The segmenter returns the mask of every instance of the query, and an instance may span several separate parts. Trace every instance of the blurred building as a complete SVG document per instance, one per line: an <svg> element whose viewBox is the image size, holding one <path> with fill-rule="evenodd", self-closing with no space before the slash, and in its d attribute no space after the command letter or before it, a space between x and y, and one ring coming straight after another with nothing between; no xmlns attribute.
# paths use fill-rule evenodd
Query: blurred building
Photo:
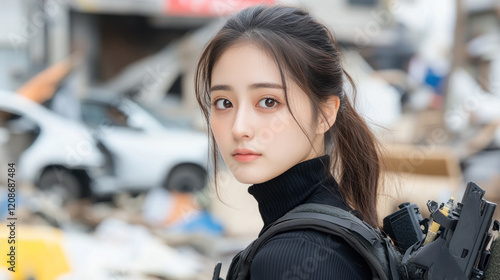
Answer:
<svg viewBox="0 0 500 280"><path fill-rule="evenodd" d="M197 1L165 0L130 0L116 1L94 0L3 0L0 14L5 22L0 33L0 55L6 63L0 67L0 87L14 90L41 70L75 53L83 55L83 63L73 72L78 72L78 82L73 90L79 91L78 95L85 95L87 86L101 86L121 94L135 95L144 102L158 106L167 106L169 115L190 117L199 111L194 98L193 75L198 55L203 47L216 30L224 16L250 5L260 3L269 4L280 2L302 5L333 28L340 43L347 46L366 47L367 57L380 68L403 67L399 59L388 61L397 52L407 57L413 43L405 37L407 33L401 31L391 12L392 1L385 0L301 1L247 0L242 1L228 0ZM376 60L385 54L385 58Z"/></svg>
<svg viewBox="0 0 500 280"><path fill-rule="evenodd" d="M467 43L467 51L468 55L462 59L467 67L484 91L489 92L493 94L500 95L500 86L498 82L500 78L500 52L498 51L500 46L500 5L498 1L490 0L472 1L470 0L465 2L466 15L465 19L467 22L464 34L464 38Z"/></svg>
<svg viewBox="0 0 500 280"><path fill-rule="evenodd" d="M118 1L90 0L2 0L0 16L0 57L3 62L0 66L0 88L14 90L43 69L73 54L81 54L81 64L73 71L71 89L77 95L85 95L87 86L99 86L121 95L131 95L150 105L164 107L165 114L182 118L192 118L200 113L194 97L193 75L197 59L203 47L223 21L224 17L247 6L259 3L269 4L284 3L304 6L333 30L341 46L356 49L375 70L394 69L409 73L411 59L417 55L422 59L416 75L439 91L442 87L441 83L452 65L455 23L455 1L441 1L431 4L425 1L381 0L311 0L307 1L291 0L124 0ZM463 1L467 21L463 41L471 41L469 48L471 53L468 69L485 89L492 88L493 77L499 68L491 42L498 33L498 4L494 0L468 1ZM487 75L488 79L478 78Z"/></svg>
<svg viewBox="0 0 500 280"><path fill-rule="evenodd" d="M0 17L0 59L2 62L0 65L0 87L4 89L15 89L25 82L28 78L44 68L52 57L54 52L64 48L64 44L53 44L48 42L55 42L48 39L53 33L49 33L49 29L47 25L49 19L45 14L40 12L43 8L42 2L38 1L12 1L9 0L1 2ZM58 26L51 24L52 31L56 31ZM66 49L61 51L65 56L69 51Z"/></svg>

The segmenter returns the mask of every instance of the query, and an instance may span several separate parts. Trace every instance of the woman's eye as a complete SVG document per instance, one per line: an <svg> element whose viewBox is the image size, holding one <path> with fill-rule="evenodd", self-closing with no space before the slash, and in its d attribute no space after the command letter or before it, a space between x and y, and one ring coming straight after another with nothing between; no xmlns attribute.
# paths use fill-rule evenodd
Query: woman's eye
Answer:
<svg viewBox="0 0 500 280"><path fill-rule="evenodd" d="M259 106L265 108L272 108L276 106L279 102L274 99L270 98L265 98L259 101Z"/></svg>
<svg viewBox="0 0 500 280"><path fill-rule="evenodd" d="M225 99L219 99L215 101L214 104L217 110L218 109L225 109L230 108L232 107L232 103L229 100Z"/></svg>

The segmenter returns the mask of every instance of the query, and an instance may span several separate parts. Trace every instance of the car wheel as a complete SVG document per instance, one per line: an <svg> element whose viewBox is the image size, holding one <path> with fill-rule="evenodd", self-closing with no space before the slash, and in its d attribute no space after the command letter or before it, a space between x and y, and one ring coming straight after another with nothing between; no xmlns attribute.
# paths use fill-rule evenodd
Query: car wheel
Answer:
<svg viewBox="0 0 500 280"><path fill-rule="evenodd" d="M82 185L76 176L67 170L56 168L44 171L40 178L38 186L44 195L45 196L52 201L60 205L64 205L68 202L80 198L82 194Z"/></svg>
<svg viewBox="0 0 500 280"><path fill-rule="evenodd" d="M206 183L206 172L201 168L197 166L191 165L181 165L173 169L168 176L165 186L167 190L172 191L176 191L185 193L192 192L200 191L205 187Z"/></svg>

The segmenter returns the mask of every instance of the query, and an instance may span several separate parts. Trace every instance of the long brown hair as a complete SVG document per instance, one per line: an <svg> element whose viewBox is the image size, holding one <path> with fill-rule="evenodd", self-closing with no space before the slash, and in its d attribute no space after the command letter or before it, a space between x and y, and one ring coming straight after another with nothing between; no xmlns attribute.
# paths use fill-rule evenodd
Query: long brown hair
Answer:
<svg viewBox="0 0 500 280"><path fill-rule="evenodd" d="M330 155L331 161L327 169L338 179L341 192L347 202L360 213L365 221L373 226L378 227L377 204L377 193L380 174L379 145L366 123L355 110L346 93L344 83L350 83L354 97L356 91L354 82L343 68L338 45L332 34L327 28L312 17L308 12L298 8L277 5L268 7L264 6L256 6L245 9L229 18L225 24L204 49L197 67L195 76L196 96L207 122L212 143L212 155L214 162L214 179L217 180L217 166L218 150L209 124L210 110L210 91L212 70L218 58L231 46L240 42L251 42L258 45L273 57L278 66L285 91L285 98L289 110L285 76L291 78L309 97L313 105L315 115L325 117L323 109L328 98L333 95L340 97L340 107L335 123L325 134L325 151Z"/></svg>

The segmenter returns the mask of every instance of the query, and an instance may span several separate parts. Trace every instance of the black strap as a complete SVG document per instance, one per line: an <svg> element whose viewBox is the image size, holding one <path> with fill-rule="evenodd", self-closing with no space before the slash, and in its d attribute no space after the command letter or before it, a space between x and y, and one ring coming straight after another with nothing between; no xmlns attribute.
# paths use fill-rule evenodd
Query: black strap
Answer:
<svg viewBox="0 0 500 280"><path fill-rule="evenodd" d="M320 213L302 212L297 213L290 213L277 220L277 224L278 223L289 220L296 219L302 219L307 220L311 219L324 221L330 224L334 224L342 227L351 231L357 232L359 234L368 242L373 245L378 239L378 235L367 227L361 221L357 222L351 220L346 218L341 218L325 214Z"/></svg>
<svg viewBox="0 0 500 280"><path fill-rule="evenodd" d="M346 218L341 218L319 213L305 212L298 212L287 214L278 220L261 235L252 245L243 257L243 266L237 278L239 280L247 279L253 259L256 254L265 243L269 239L275 235L286 231L304 229L310 229L341 237L359 253L365 258L372 271L373 279L379 279L383 280L388 279L380 262L352 233L356 232L372 246L379 238L375 232L371 230L364 224L350 220ZM397 272L391 266L391 273L394 279L398 279Z"/></svg>
<svg viewBox="0 0 500 280"><path fill-rule="evenodd" d="M388 239L383 239L383 243L385 252L388 257L389 271L393 280L397 280L399 279L398 266L399 259L396 255L394 250L391 250L392 245ZM406 266L403 266L405 270L406 278L407 279L409 279L408 274L406 270Z"/></svg>

